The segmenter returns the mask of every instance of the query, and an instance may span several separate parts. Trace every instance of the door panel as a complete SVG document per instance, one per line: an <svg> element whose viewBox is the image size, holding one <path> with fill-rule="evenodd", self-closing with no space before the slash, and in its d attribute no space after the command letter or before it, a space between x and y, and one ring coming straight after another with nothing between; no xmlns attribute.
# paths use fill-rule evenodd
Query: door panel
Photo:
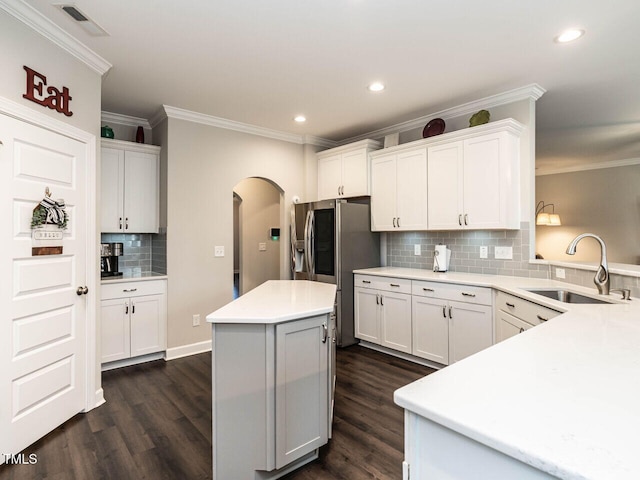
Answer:
<svg viewBox="0 0 640 480"><path fill-rule="evenodd" d="M446 310L447 302L440 299L435 299L414 296L412 299L412 329L413 333L412 338L412 354L424 358L448 365L449 361L449 321L446 315Z"/></svg>
<svg viewBox="0 0 640 480"><path fill-rule="evenodd" d="M369 178L367 165L368 157L366 150L358 150L358 151L346 153L342 155L342 184L344 188L342 196L361 196L370 194L368 186Z"/></svg>
<svg viewBox="0 0 640 480"><path fill-rule="evenodd" d="M131 299L131 321L130 325L131 341L131 356L143 355L160 351L165 350L165 336L163 327L166 316L164 303L166 299L166 295L153 295L149 296L136 297Z"/></svg>
<svg viewBox="0 0 640 480"><path fill-rule="evenodd" d="M381 316L380 325L381 345L407 353L411 353L411 339L412 329L411 324L412 320L411 315L411 295L386 292L381 292Z"/></svg>
<svg viewBox="0 0 640 480"><path fill-rule="evenodd" d="M371 166L371 231L390 231L396 229L394 220L396 216L396 155L380 157L373 160Z"/></svg>
<svg viewBox="0 0 640 480"><path fill-rule="evenodd" d="M429 229L441 229L448 230L461 229L460 220L462 212L462 187L462 160L463 146L462 142L456 142L438 147L432 147L428 149L428 223Z"/></svg>
<svg viewBox="0 0 640 480"><path fill-rule="evenodd" d="M129 299L125 298L117 298L119 299L101 300L101 362L106 363L131 357L130 343L130 317L129 313L130 303Z"/></svg>
<svg viewBox="0 0 640 480"><path fill-rule="evenodd" d="M4 253L0 259L0 302L5 320L0 325L0 445L0 452L16 454L86 407L86 296L76 296L76 287L86 285L86 198L87 192L86 145L67 137L0 114L0 130L3 144L0 148L0 198L12 228L4 228L0 234L0 247ZM69 217L69 227L63 234L63 255L33 256L30 223L33 208L42 200L48 186L54 199L64 199Z"/></svg>
<svg viewBox="0 0 640 480"><path fill-rule="evenodd" d="M415 151L407 152L399 154L397 160L397 184L403 187L397 191L397 224L399 229L407 231L418 230L423 230L427 228L427 159L426 148Z"/></svg>
<svg viewBox="0 0 640 480"><path fill-rule="evenodd" d="M380 343L379 323L379 292L375 290L359 288L354 288L355 300L354 312L355 320L355 337L367 341L375 343Z"/></svg>
<svg viewBox="0 0 640 480"><path fill-rule="evenodd" d="M124 151L110 148L101 148L101 204L100 208L101 214L101 231L104 233L122 233L124 228L123 208L124 194Z"/></svg>
<svg viewBox="0 0 640 480"><path fill-rule="evenodd" d="M153 154L126 151L125 156L124 208L125 220L125 233L157 233L159 226L159 192L158 188L159 182L159 173L158 156ZM154 212L150 216L149 212Z"/></svg>
<svg viewBox="0 0 640 480"><path fill-rule="evenodd" d="M487 135L475 139L465 140L464 145L464 185L463 189L464 195L464 209L468 219L468 225L474 229L489 228L497 228L504 225L502 216L501 203L501 181L500 170L501 162L500 135Z"/></svg>

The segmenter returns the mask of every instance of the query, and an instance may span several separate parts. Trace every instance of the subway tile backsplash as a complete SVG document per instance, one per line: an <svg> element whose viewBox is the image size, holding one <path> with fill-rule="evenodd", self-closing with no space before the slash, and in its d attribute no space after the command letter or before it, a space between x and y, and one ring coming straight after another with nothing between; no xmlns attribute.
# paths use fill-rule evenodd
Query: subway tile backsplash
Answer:
<svg viewBox="0 0 640 480"><path fill-rule="evenodd" d="M119 260L119 270L126 275L133 275L135 276L148 274L155 271L152 265L152 247L154 234L110 234L102 233L100 242L105 243L118 242L123 243L123 254ZM166 273L166 249L165 251L165 272L156 272L159 273Z"/></svg>

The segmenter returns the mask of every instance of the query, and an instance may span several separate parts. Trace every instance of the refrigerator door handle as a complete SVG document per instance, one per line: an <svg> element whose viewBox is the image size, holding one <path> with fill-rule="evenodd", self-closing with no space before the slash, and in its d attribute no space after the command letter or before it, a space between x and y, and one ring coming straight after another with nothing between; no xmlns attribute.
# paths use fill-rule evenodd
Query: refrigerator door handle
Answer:
<svg viewBox="0 0 640 480"><path fill-rule="evenodd" d="M313 255L312 251L313 243L313 210L308 210L305 223L304 239L305 249L305 257L307 265L307 269L310 280L313 280L314 267L313 266Z"/></svg>
<svg viewBox="0 0 640 480"><path fill-rule="evenodd" d="M296 245L297 241L296 234L296 225L295 204L292 204L290 214L290 231L291 255L290 259L292 275L292 278L295 278L296 264Z"/></svg>

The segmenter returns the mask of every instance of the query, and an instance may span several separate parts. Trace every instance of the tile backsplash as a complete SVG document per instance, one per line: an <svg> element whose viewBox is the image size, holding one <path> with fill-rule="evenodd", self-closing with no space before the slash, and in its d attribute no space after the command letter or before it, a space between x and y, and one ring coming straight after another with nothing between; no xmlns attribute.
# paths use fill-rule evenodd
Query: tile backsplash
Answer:
<svg viewBox="0 0 640 480"><path fill-rule="evenodd" d="M100 242L105 243L118 242L123 243L123 254L119 259L119 270L126 275L134 275L147 274L153 272L152 261L152 247L154 234L108 234L102 233ZM156 272L160 274L166 272ZM164 263L166 266L166 259Z"/></svg>
<svg viewBox="0 0 640 480"><path fill-rule="evenodd" d="M387 266L426 269L433 269L433 252L437 244L446 244L451 251L450 271L485 274L518 276L538 278L549 278L549 265L537 265L529 263L529 222L521 222L521 230L507 230L420 232L387 233ZM512 247L513 256L512 260L495 260L495 249L498 246ZM488 246L488 259L480 259L480 246ZM418 243L421 247L421 255L414 255L414 247Z"/></svg>

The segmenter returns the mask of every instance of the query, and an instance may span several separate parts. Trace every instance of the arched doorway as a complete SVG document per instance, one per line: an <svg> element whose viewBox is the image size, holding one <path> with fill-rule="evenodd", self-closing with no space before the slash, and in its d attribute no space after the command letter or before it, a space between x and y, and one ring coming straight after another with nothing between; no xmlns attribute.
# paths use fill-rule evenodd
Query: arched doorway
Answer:
<svg viewBox="0 0 640 480"><path fill-rule="evenodd" d="M268 280L280 278L281 248L279 237L272 236L272 230L281 228L281 212L283 197L282 190L266 179L252 177L241 180L233 189L234 201L234 299Z"/></svg>

